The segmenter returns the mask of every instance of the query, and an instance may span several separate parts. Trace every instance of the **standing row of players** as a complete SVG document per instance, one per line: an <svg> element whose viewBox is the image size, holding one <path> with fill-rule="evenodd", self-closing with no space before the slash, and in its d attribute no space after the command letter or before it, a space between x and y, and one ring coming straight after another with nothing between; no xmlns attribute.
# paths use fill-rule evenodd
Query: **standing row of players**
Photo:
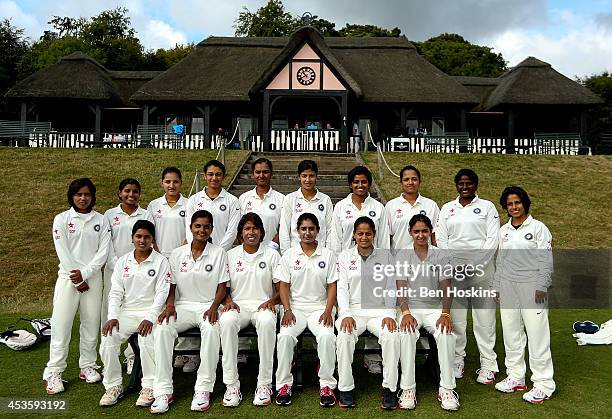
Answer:
<svg viewBox="0 0 612 419"><path fill-rule="evenodd" d="M139 206L140 185L133 179L122 180L118 193L121 203L102 216L91 209L95 203L95 186L88 180L73 181L68 191L68 202L72 208L54 218L53 235L61 266L54 296L50 360L43 374L49 394L63 391L61 374L65 368L71 327L77 308L81 316L81 378L93 383L102 379L94 367L101 310L104 336L101 348L107 391L100 404L114 404L122 393L117 354L120 342L132 332L140 332L143 363L143 390L136 404L151 405L152 412L166 411L172 399L171 368L172 344L179 330L198 326L202 331L201 358L192 410L207 410L214 381L216 332L223 337L223 330L239 330L253 321L258 330L261 364L254 404L269 404L272 398L271 364L275 338L263 337L259 313L276 313L276 306L282 303L283 313L277 343L279 358L276 385L278 405L291 403L291 354L297 337L307 326L317 337L320 361L321 405L335 404L337 387L341 406L354 406L352 375L347 379L346 365L352 364L352 350L341 351L332 329L338 291L338 342L346 342L345 332L351 335L352 345L366 328L377 336L383 353L383 408L397 407L397 362L400 339L402 348L414 346L393 332L408 334L423 326L436 335L441 358L441 385L438 397L447 410L459 407L453 379L463 377L466 336L467 301L438 301L432 313L420 313L403 302L401 314L359 312L359 277L341 276L343 256L350 259L347 273L376 249L414 249L422 261L428 258L428 249L449 249L550 248L551 238L547 228L529 215L529 196L519 187L506 188L499 202L512 218L501 230L495 205L477 196L478 178L474 172L464 168L454 177L459 196L439 210L435 202L419 194L420 172L410 165L401 171L402 195L390 201L385 208L368 194L373 180L367 167L356 167L347 176L352 192L332 209L331 199L316 189L318 167L314 161L304 161L297 167L301 188L285 197L271 188L272 162L260 158L251 168L257 186L236 199L221 187L226 168L215 160L205 165L207 187L188 200L180 194L181 171L168 167L161 176L165 195L151 202L147 211ZM534 311L518 309L502 311L508 377L495 385L499 391L526 390L524 361L525 329L529 340L533 387L523 398L534 403L546 400L554 391L547 316L531 316ZM474 332L482 361L476 381L491 385L498 370L495 351L495 300L473 299ZM518 294L524 308L530 307L530 297L544 309L551 273L540 275L534 283L510 274L513 261L499 261L509 268L498 267L495 283L502 295ZM223 404L236 406L242 398L235 365L237 346L229 343L223 346L224 381L227 386ZM413 408L417 399L409 367L400 382L399 407ZM486 273L472 289L489 289L494 281L493 254L484 251ZM245 271L256 278L240 293L231 276ZM223 254L233 246L237 234L242 244L229 252L241 257L224 265ZM279 264L272 259L253 262L264 255L279 255L272 248L279 246L284 257ZM324 271L321 284L310 278L317 266ZM170 327L153 327L158 321L178 318ZM332 377L338 351L339 383ZM224 313L216 330L217 310L222 302ZM119 333L117 323L121 315L127 316ZM189 311L178 316L175 303ZM106 264L103 287L99 269ZM453 337L451 344L439 340L446 335ZM151 219L155 225L142 222L135 228L137 221ZM339 273L333 274L337 253ZM233 316L232 328L222 327ZM144 340L155 329L156 339ZM271 277L261 283L265 271ZM150 249L153 244L163 257Z"/></svg>

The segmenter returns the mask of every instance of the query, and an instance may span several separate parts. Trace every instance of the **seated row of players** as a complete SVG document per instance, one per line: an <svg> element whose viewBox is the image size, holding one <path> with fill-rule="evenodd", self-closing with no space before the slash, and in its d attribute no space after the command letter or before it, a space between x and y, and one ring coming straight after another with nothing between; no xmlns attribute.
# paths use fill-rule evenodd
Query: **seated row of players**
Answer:
<svg viewBox="0 0 612 419"><path fill-rule="evenodd" d="M102 296L102 282L98 271L106 261L109 267L108 260L118 260L117 255L119 246L114 245L120 234L112 235L113 227L123 226L121 230L125 240L125 225L129 223L132 214L139 215L138 197L140 188L136 181L130 180L124 181L119 193L121 204L115 209L109 210L104 219L92 209L95 199L95 186L82 180L72 184L68 194L68 201L73 208L57 216L54 222L54 240L60 261L60 270L54 298L53 327L54 333L52 338L50 359L44 374L48 392L53 393L63 390L61 372L65 369L68 345L73 318L77 308L81 313L81 377L90 382L98 381L100 377L95 368L95 351L97 335L99 320ZM262 230L266 233L264 240L270 237L271 233L266 227L267 222L275 232L276 221L271 221L275 216L280 225L277 234L271 235L272 243L276 238L281 244L281 250L285 250L284 254L292 254L288 251L299 247L303 253L303 241L298 229L284 228L288 224L297 225L297 219L303 214L309 214L303 222L315 224L311 228L318 231L316 236L325 247L315 245L315 250L323 249L330 254L326 247L332 247L331 243L341 243L346 236L347 225L353 224L349 231L349 247L352 239L350 233L358 233L353 220L364 215L371 221L372 239L372 248L384 248L385 244L379 245L380 231L387 229L393 234L393 248L408 248L409 244L400 245L401 241L410 241L409 228L404 225L412 219L410 212L418 212L424 215L429 214L436 218L437 207L434 202L419 195L420 174L415 168L407 167L402 172L402 184L404 188L404 194L388 203L386 212L381 204L371 198L368 192L372 177L365 168L356 168L348 175L353 193L342 202L346 209L339 203L334 211L338 215L335 222L330 225L328 221L331 210L331 200L316 189L316 163L307 161L300 164L299 171L302 188L283 199L282 195L272 190L269 185L272 172L270 161L260 161L253 165L253 171L257 186L253 191L244 194L240 201L241 207L262 213ZM175 169L165 170L162 183L166 192L165 196L151 203L148 212L142 211L143 218L152 218L157 226L157 235L149 231L152 241L155 236L158 248L166 257L173 251L166 246L169 241L160 238L161 231L175 231L170 226L171 221L176 226L190 220L189 233L192 237L192 246L196 241L192 228L190 212L197 211L206 204L197 199L209 200L210 224L212 228L212 218L215 218L215 228L208 234L212 236L212 242L223 243L231 247L232 239L225 240L231 225L239 232L240 210L234 198L221 188L224 171L222 164L213 161L208 163L205 169L208 186L205 190L195 195L187 202L180 194L180 172ZM524 382L525 369L522 357L524 350L524 341L516 338L524 335L521 320L525 325L530 344L530 365L533 372L534 388L524 396L530 401L537 402L545 400L554 390L554 381L552 381L552 362L550 358L548 325L546 316L530 316L531 310L508 310L505 316L502 309L502 320L504 327L504 339L507 350L506 362L508 369L508 378L497 384L496 388L501 391L512 391L526 388ZM457 244L467 244L473 248L496 248L499 241L499 227L496 210L492 203L479 199L475 193L478 182L476 175L467 169L459 172L455 180L460 196L443 207L432 241L438 240L439 247L452 248L453 241ZM291 397L290 365L295 339L307 324L317 337L321 363L320 373L321 379L321 401L325 406L336 399L332 390L337 386L333 377L333 365L330 372L328 367L334 354L322 341L326 339L332 340L324 331L329 329L334 337L332 326L333 314L328 310L331 298L326 290L325 306L317 309L325 311L318 317L321 323L311 320L313 307L307 306L307 313L301 313L302 317L287 309L281 321L283 326L278 338L279 367L277 371L277 403L286 404ZM550 248L550 234L544 225L528 216L529 198L519 187L502 194L501 206L508 210L512 218L505 229L501 247L506 243L509 248L534 245L540 248L544 242ZM481 367L478 378L478 382L492 383L497 366L493 349L495 337L495 306L490 310L474 310L475 333L481 354ZM157 404L152 405L152 410L164 410L171 399L171 381L168 385L168 364L171 378L171 362L172 344L164 346L158 351L156 341L153 359L169 354L161 363L154 362L156 368L161 371L165 365L166 376L162 373L155 372L155 379L166 380L158 394L151 394L151 389L156 388L154 384L150 384L152 378L150 374L143 381L144 390L139 398L139 404L150 404L154 397ZM383 347L383 382L387 383L383 405L392 408L395 404L395 383L397 379L397 367L395 367L395 381L392 369L384 368L399 352L390 350L395 344L383 336L381 322L381 330L378 334L379 341ZM224 381L228 387L223 404L234 405L241 399L236 370L232 371L231 365L236 361L234 346L226 344L227 350L223 350ZM442 391L454 388L454 378L463 373L462 361L465 354L465 324L463 324L463 349L457 347L452 351L453 385L450 387L450 379L442 377L440 398L446 406L458 405L456 394ZM118 351L118 345L114 340L111 344L103 344L100 349L110 348L103 357L106 369L110 368L110 373L105 371L105 384L108 389L116 388L105 396L101 402L108 396L112 400L117 388L118 359L114 351ZM263 400L262 404L269 402L272 392L270 386L272 356L260 353L260 359L270 361L269 369L264 361L261 366L255 400ZM339 377L340 405L353 406L352 378L347 378L345 369L339 367ZM161 271L157 268L148 269L145 275L139 264L151 257L140 253L140 263L138 259L138 247L135 233L131 237L136 247L134 252L127 251L123 258L137 264L132 266L146 279L151 280L145 276L157 276ZM164 285L161 281L154 299L155 303L150 306L147 318L151 325L138 324L137 328L143 338L149 335L155 322L150 313L155 311L156 307L161 309L166 299L162 299ZM210 382L210 374L203 373L203 381L198 379L194 401L197 410L208 405L207 397L212 389ZM406 368L406 380L402 376L401 385L400 407L410 408L415 399L413 382L410 378L410 369ZM545 307L546 301L546 288L550 283L550 276L543 275L537 285L535 296L538 303ZM349 321L341 315L342 311L341 298L339 294L338 303L340 313L338 341L345 342L344 332L354 330L347 329ZM465 323L466 310L460 306L456 312L453 304L453 327L461 331L461 322ZM284 308L293 308L296 303L299 307L299 300L294 302L287 300L289 292L285 290L285 302L283 298L283 286L279 286L277 299L282 300ZM402 315L398 322L404 328L409 327L417 317L402 309ZM477 313L491 310L493 314L492 335L492 344L488 347L491 337L489 320L485 318L478 324ZM337 357L339 365L352 362L352 351L342 351L338 349ZM258 323L254 316L229 314L224 318L239 317L239 327L250 321ZM225 293L220 284L212 297L223 295L217 303L215 298L208 302L217 307L224 301ZM116 301L108 304L109 314L114 314L112 320L118 320ZM114 325L106 323L103 330L109 336L114 336L112 332ZM127 274L129 266L124 266L121 271L117 270L114 276L119 277ZM211 263L206 263L199 274L215 269ZM122 335L131 328L136 320L132 319L122 329ZM214 238L219 224L226 226L225 234L219 234ZM192 248L187 250L187 257L184 262L195 259ZM212 368L208 359L203 357L201 368ZM194 319L193 326L207 323L203 318ZM155 327L155 334L164 335L165 327ZM216 310L209 313L208 323L212 325ZM281 284L291 283L290 278L277 278ZM262 338L258 330L258 342L269 342L270 338ZM133 292L144 292L146 287L136 286ZM501 285L502 291L505 281L514 282L513 278L503 278ZM232 299L225 306L229 307L227 313L232 313ZM202 354L209 358L214 351L202 351ZM331 233L323 240L323 232L329 229ZM355 324L349 324L359 331L359 324L355 319ZM266 208L272 213L274 217L266 217ZM110 227L113 244L111 246L108 233ZM151 348L151 344L144 342L141 347ZM461 334L456 331L457 341L461 342ZM171 305L166 307L165 313L175 308ZM477 235L486 235L479 243ZM386 330L393 332L387 320ZM431 233L433 227L430 222L427 230ZM490 237L491 230L495 230L495 238ZM178 245L182 244L184 239L178 237ZM389 316L395 327L395 316ZM138 304L133 311L143 310ZM358 246L354 249L359 249L359 240L353 236ZM450 313L447 313L449 319L446 331L450 326ZM268 197L274 197L275 202L267 201ZM333 240L327 238L336 234L337 239ZM143 355L143 369L146 369L146 362ZM164 199L157 208L154 203ZM126 303L124 299L120 306L124 309ZM384 233L388 244L390 235ZM275 211L281 205L280 215ZM171 333L166 339L174 340ZM227 380L225 374L226 368L229 372ZM209 199L216 193L217 199ZM203 300L193 302L201 305ZM385 222L380 222L384 217L388 217ZM226 335L222 342L229 341ZM230 330L234 330L238 327L234 325ZM172 213L174 217L165 217ZM112 252L106 252L110 246ZM201 198L204 193L208 198ZM215 209L219 216L214 216ZM270 301L267 308L272 308ZM274 341L272 336L272 353ZM498 272L504 271L498 267ZM130 294L126 291L124 296ZM200 237L204 234L199 232Z"/></svg>

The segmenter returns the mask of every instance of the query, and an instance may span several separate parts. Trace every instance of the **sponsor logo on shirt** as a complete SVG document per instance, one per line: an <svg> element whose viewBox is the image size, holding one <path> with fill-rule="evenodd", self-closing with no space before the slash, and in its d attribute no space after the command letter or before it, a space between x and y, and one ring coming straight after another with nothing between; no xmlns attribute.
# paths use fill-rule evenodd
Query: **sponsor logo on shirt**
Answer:
<svg viewBox="0 0 612 419"><path fill-rule="evenodd" d="M124 270L123 277L125 278L129 278L130 276L129 270L130 270L129 266L125 266L123 270Z"/></svg>
<svg viewBox="0 0 612 419"><path fill-rule="evenodd" d="M165 281L167 282L171 282L172 278L172 275L170 271L168 271L165 276Z"/></svg>
<svg viewBox="0 0 612 419"><path fill-rule="evenodd" d="M246 207L246 212L251 212L252 210L252 202L250 201L248 201Z"/></svg>
<svg viewBox="0 0 612 419"><path fill-rule="evenodd" d="M524 238L527 240L531 240L533 239L533 235L530 233L526 233L528 234L525 234Z"/></svg>
<svg viewBox="0 0 612 419"><path fill-rule="evenodd" d="M402 210L398 208L396 211L396 218L402 218L403 216Z"/></svg>
<svg viewBox="0 0 612 419"><path fill-rule="evenodd" d="M502 238L502 241L505 242L509 241L509 234L507 233L506 232Z"/></svg>
<svg viewBox="0 0 612 419"><path fill-rule="evenodd" d="M263 269L267 268L265 267L267 266L265 261L261 261L259 264L259 268Z"/></svg>
<svg viewBox="0 0 612 419"><path fill-rule="evenodd" d="M206 272L211 272L213 268L214 267L210 264L207 264L205 267Z"/></svg>
<svg viewBox="0 0 612 419"><path fill-rule="evenodd" d="M226 211L227 207L225 204L221 204L219 208L222 211Z"/></svg>
<svg viewBox="0 0 612 419"><path fill-rule="evenodd" d="M455 210L456 209L452 208L450 210L450 215L451 217L455 215Z"/></svg>
<svg viewBox="0 0 612 419"><path fill-rule="evenodd" d="M242 272L244 271L243 262L242 264L241 260L238 260L236 264L236 272Z"/></svg>
<svg viewBox="0 0 612 419"><path fill-rule="evenodd" d="M203 205L205 205L201 202L198 203L198 208L203 208Z"/></svg>
<svg viewBox="0 0 612 419"><path fill-rule="evenodd" d="M298 259L294 262L294 266L293 269L296 270L301 270L301 264L299 259Z"/></svg>
<svg viewBox="0 0 612 419"><path fill-rule="evenodd" d="M346 210L346 214L345 218L348 219L354 218L353 217L351 210Z"/></svg>
<svg viewBox="0 0 612 419"><path fill-rule="evenodd" d="M151 277L155 276L156 272L154 269L150 269L148 272L148 275Z"/></svg>
<svg viewBox="0 0 612 419"><path fill-rule="evenodd" d="M188 267L188 262L184 261L181 263L180 272L187 272L188 270L187 265Z"/></svg>
<svg viewBox="0 0 612 419"><path fill-rule="evenodd" d="M473 212L476 214L480 214L481 213L481 209L479 208L474 208Z"/></svg>
<svg viewBox="0 0 612 419"><path fill-rule="evenodd" d="M269 209L273 211L276 209L276 205L273 203L272 203L269 205Z"/></svg>
<svg viewBox="0 0 612 419"><path fill-rule="evenodd" d="M319 204L319 205L318 207L319 211L323 212L325 208L323 204Z"/></svg>
<svg viewBox="0 0 612 419"><path fill-rule="evenodd" d="M120 220L118 216L115 216L113 220L114 222L113 221L113 226L117 226L120 225Z"/></svg>
<svg viewBox="0 0 612 419"><path fill-rule="evenodd" d="M376 212L374 211L370 211L369 214L370 217L374 217L376 216Z"/></svg>
<svg viewBox="0 0 612 419"><path fill-rule="evenodd" d="M76 231L75 225L71 222L68 225L68 232L71 233L75 233Z"/></svg>
<svg viewBox="0 0 612 419"><path fill-rule="evenodd" d="M95 225L94 226L94 231L99 232L100 230L100 226L101 225L97 224Z"/></svg>
<svg viewBox="0 0 612 419"><path fill-rule="evenodd" d="M320 261L318 264L318 266L322 269L324 269L326 267L326 263L324 261Z"/></svg>
<svg viewBox="0 0 612 419"><path fill-rule="evenodd" d="M160 209L159 208L156 212L156 218L161 218L162 216L162 210Z"/></svg>
<svg viewBox="0 0 612 419"><path fill-rule="evenodd" d="M352 260L350 261L349 270L357 270L356 261L357 260Z"/></svg>
<svg viewBox="0 0 612 419"><path fill-rule="evenodd" d="M296 202L295 211L297 213L299 213L303 211L302 207L300 202Z"/></svg>

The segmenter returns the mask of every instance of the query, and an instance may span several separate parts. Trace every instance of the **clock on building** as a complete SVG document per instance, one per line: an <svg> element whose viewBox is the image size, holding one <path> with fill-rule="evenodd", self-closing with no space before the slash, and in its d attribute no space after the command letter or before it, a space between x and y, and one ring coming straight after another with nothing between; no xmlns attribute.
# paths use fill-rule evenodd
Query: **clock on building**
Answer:
<svg viewBox="0 0 612 419"><path fill-rule="evenodd" d="M315 80L316 76L315 72L312 68L308 67L305 66L298 69L296 76L299 83L305 86L311 85Z"/></svg>

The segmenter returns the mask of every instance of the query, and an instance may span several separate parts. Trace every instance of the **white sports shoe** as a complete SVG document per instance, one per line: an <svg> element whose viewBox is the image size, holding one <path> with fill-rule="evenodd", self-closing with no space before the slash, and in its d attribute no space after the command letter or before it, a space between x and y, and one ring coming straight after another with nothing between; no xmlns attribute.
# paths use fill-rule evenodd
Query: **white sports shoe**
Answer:
<svg viewBox="0 0 612 419"><path fill-rule="evenodd" d="M370 374L382 374L382 363L379 361L371 359L364 357L364 368L366 368Z"/></svg>
<svg viewBox="0 0 612 419"><path fill-rule="evenodd" d="M399 407L402 409L406 409L410 410L415 409L417 403L416 396L416 389L409 389L407 390L402 390L399 399Z"/></svg>
<svg viewBox="0 0 612 419"><path fill-rule="evenodd" d="M522 391L527 390L524 379L520 380L508 376L503 380L495 384L495 389L501 392L508 393L512 393L516 391Z"/></svg>
<svg viewBox="0 0 612 419"><path fill-rule="evenodd" d="M46 379L46 389L48 394L55 394L65 391L64 387L61 373L57 372L54 372L49 374L49 375Z"/></svg>
<svg viewBox="0 0 612 419"><path fill-rule="evenodd" d="M119 386L114 386L106 390L99 402L99 406L110 406L115 405L118 401L123 395L123 389L121 385L117 385Z"/></svg>
<svg viewBox="0 0 612 419"><path fill-rule="evenodd" d="M535 387L534 386L531 390L524 394L523 395L523 400L533 404L540 404L549 399L550 397L545 394L542 390Z"/></svg>
<svg viewBox="0 0 612 419"><path fill-rule="evenodd" d="M126 358L125 363L126 361L126 373L131 376L133 368L135 359L134 355L130 357Z"/></svg>
<svg viewBox="0 0 612 419"><path fill-rule="evenodd" d="M139 396L135 404L137 406L144 407L148 407L152 405L155 399L153 393L153 389L151 388L142 388L139 394Z"/></svg>
<svg viewBox="0 0 612 419"><path fill-rule="evenodd" d="M438 400L441 401L441 407L446 410L451 410L455 411L459 409L460 404L459 403L459 396L454 390L441 387L439 389Z"/></svg>
<svg viewBox="0 0 612 419"><path fill-rule="evenodd" d="M183 368L186 363L188 362L189 358L188 356L184 355L177 355L174 360L173 367L174 368Z"/></svg>
<svg viewBox="0 0 612 419"><path fill-rule="evenodd" d="M187 355L188 359L188 361L184 364L183 368L183 372L188 373L189 373L193 372L197 370L200 362L200 357L197 355Z"/></svg>
<svg viewBox="0 0 612 419"><path fill-rule="evenodd" d="M209 409L210 405L210 392L206 391L196 391L193 398L191 405L191 411L205 411Z"/></svg>
<svg viewBox="0 0 612 419"><path fill-rule="evenodd" d="M457 362L459 363L454 363L453 368L454 377L457 379L459 379L463 378L464 374L464 363L462 362Z"/></svg>
<svg viewBox="0 0 612 419"><path fill-rule="evenodd" d="M476 371L478 375L476 381L479 383L486 385L493 384L495 381L495 372L492 371L484 368L481 368Z"/></svg>
<svg viewBox="0 0 612 419"><path fill-rule="evenodd" d="M272 404L272 394L273 394L271 385L261 385L256 388L255 396L254 397L253 404L257 406L266 406Z"/></svg>
<svg viewBox="0 0 612 419"><path fill-rule="evenodd" d="M158 414L167 412L169 409L169 404L173 402L174 398L172 394L163 394L163 395L156 397L155 400L151 406L150 411L153 414Z"/></svg>
<svg viewBox="0 0 612 419"><path fill-rule="evenodd" d="M239 382L235 385L228 385L222 401L222 405L226 407L237 407L241 403L242 399L242 395L240 390L240 386Z"/></svg>
<svg viewBox="0 0 612 419"><path fill-rule="evenodd" d="M100 374L97 370L92 367L85 367L87 368L82 368L80 371L79 378L85 380L87 384L88 383L95 383L99 382L103 379L102 378Z"/></svg>

